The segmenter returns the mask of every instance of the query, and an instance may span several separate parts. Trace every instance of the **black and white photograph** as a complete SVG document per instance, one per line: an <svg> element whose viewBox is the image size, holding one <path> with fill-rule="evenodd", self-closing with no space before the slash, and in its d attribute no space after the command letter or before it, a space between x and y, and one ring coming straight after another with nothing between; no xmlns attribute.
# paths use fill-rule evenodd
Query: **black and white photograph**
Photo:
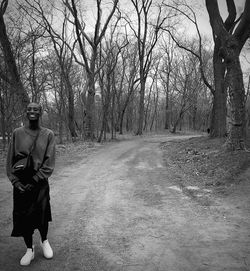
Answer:
<svg viewBox="0 0 250 271"><path fill-rule="evenodd" d="M0 0L0 271L232 271L250 271L250 0Z"/></svg>

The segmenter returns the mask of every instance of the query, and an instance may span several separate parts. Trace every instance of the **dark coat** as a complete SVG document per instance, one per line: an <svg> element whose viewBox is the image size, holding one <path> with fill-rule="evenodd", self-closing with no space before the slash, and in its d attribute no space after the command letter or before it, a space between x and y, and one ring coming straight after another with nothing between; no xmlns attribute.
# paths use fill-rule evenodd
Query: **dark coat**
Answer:
<svg viewBox="0 0 250 271"><path fill-rule="evenodd" d="M50 130L45 128L41 128L32 155L34 172L32 178L28 177L23 177L17 176L13 173L12 168L13 164L17 161L18 157L22 157L28 154L37 133L37 131L33 131L26 127L21 127L14 130L11 141L9 145L6 166L7 176L13 185L17 180L24 184L30 183L35 184L33 190L22 192L14 187L13 190L13 227L12 236L22 236L33 233L34 229L43 227L47 223L52 220L51 211L48 179L51 175L53 171L55 163L55 140L54 133Z"/></svg>

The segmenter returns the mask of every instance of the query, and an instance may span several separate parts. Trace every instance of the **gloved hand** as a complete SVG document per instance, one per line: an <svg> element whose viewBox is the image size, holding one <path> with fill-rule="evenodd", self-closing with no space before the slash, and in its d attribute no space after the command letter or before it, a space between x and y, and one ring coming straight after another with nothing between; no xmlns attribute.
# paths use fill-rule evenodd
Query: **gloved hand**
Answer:
<svg viewBox="0 0 250 271"><path fill-rule="evenodd" d="M30 183L26 184L25 187L25 191L30 192L31 191L37 186L38 182L32 178L30 181Z"/></svg>
<svg viewBox="0 0 250 271"><path fill-rule="evenodd" d="M12 185L21 192L25 192L26 188L25 187L20 181L17 181Z"/></svg>
<svg viewBox="0 0 250 271"><path fill-rule="evenodd" d="M40 181L39 177L36 175L35 174L32 178L32 182L35 184L39 183Z"/></svg>
<svg viewBox="0 0 250 271"><path fill-rule="evenodd" d="M25 185L25 191L29 191L29 192L33 190L35 186L35 184L29 184Z"/></svg>

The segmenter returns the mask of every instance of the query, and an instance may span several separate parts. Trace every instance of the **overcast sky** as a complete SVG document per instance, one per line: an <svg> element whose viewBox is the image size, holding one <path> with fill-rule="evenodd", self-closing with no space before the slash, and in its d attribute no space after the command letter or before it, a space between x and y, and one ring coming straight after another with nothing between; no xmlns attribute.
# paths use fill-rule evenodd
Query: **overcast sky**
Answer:
<svg viewBox="0 0 250 271"><path fill-rule="evenodd" d="M212 32L211 31L211 27L209 23L209 19L208 14L206 10L205 4L205 0L186 0L187 4L190 3L190 5L196 9L199 25L201 32L210 36L211 36ZM82 3L84 3L84 7L86 8L87 14L88 19L93 19L93 24L95 23L94 19L96 16L96 0L86 0ZM227 14L226 0L218 0L221 15L224 20L227 16L228 12ZM239 14L243 11L245 0L234 0L236 5L237 10L237 14ZM120 6L128 8L130 5L132 9L131 0L119 0ZM107 3L111 4L110 3L113 1L108 0L104 0L102 4L102 7L108 6L111 7ZM192 33L192 29L190 29L190 33Z"/></svg>
<svg viewBox="0 0 250 271"><path fill-rule="evenodd" d="M187 4L190 4L195 11L197 17L199 29L202 34L208 36L212 40L212 31L210 26L208 13L206 9L205 0L186 0ZM86 31L92 33L94 30L96 15L96 0L84 0L82 3L86 11L85 17L86 21ZM226 3L226 0L218 0L219 7L221 15L224 21L228 15ZM109 13L111 9L113 0L102 0L103 17L104 16ZM188 34L189 35L198 35L193 25L186 23L183 24L186 25L186 30L183 29L184 35ZM119 0L119 4L123 9L130 10L134 10L130 0ZM234 0L236 5L237 12L237 16L239 16L243 10L246 0ZM132 14L130 11L128 14ZM153 0L153 2L157 0Z"/></svg>

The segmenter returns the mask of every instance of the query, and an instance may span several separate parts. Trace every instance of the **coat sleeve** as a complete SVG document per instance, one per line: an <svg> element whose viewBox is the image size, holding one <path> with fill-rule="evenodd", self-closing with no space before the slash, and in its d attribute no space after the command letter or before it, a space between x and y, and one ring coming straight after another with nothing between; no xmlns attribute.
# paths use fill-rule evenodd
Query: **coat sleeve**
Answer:
<svg viewBox="0 0 250 271"><path fill-rule="evenodd" d="M51 131L48 137L48 141L44 157L43 161L41 166L33 177L33 180L37 182L38 182L43 179L48 179L51 175L54 169L55 165L55 137L53 132Z"/></svg>
<svg viewBox="0 0 250 271"><path fill-rule="evenodd" d="M12 135L11 140L8 146L7 156L6 163L6 172L8 177L12 184L19 180L18 177L13 174L12 173L12 167L14 162L15 150L14 145L15 147L15 130Z"/></svg>

